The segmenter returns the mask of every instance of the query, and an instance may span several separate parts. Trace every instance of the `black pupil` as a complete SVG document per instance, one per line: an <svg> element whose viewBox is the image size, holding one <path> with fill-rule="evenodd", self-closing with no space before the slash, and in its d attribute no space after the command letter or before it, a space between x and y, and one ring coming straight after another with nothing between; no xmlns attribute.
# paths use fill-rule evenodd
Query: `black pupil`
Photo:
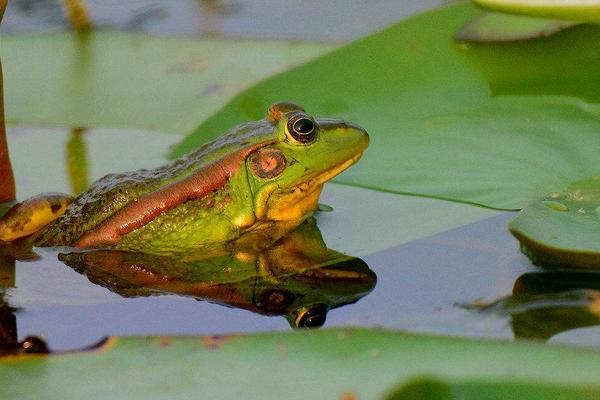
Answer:
<svg viewBox="0 0 600 400"><path fill-rule="evenodd" d="M294 131L300 134L309 134L313 131L314 127L313 123L310 119L306 118L301 118L294 123L293 127Z"/></svg>
<svg viewBox="0 0 600 400"><path fill-rule="evenodd" d="M306 328L315 328L323 326L323 325L325 321L325 316L323 315L311 315L301 321L301 327Z"/></svg>

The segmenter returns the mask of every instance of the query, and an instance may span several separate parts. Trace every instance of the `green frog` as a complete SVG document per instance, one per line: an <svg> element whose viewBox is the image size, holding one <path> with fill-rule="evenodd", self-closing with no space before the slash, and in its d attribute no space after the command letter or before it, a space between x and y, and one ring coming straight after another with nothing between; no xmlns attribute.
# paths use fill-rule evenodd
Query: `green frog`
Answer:
<svg viewBox="0 0 600 400"><path fill-rule="evenodd" d="M270 105L265 119L240 125L182 158L155 169L107 175L92 184L90 188L72 201L68 196L59 194L41 195L17 205L7 212L0 221L0 241L8 242L30 235L35 246L71 246L77 248L106 248L157 254L167 254L201 248L209 250L233 246L255 250L266 248L307 219L318 208L318 199L324 184L359 160L369 141L367 132L359 126L340 120L312 118L301 106L281 102Z"/></svg>

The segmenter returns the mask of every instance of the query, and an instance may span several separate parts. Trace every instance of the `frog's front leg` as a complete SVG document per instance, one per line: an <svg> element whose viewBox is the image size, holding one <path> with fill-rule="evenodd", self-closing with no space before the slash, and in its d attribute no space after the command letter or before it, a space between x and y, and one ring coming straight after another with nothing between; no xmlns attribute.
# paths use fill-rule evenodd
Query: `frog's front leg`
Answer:
<svg viewBox="0 0 600 400"><path fill-rule="evenodd" d="M61 216L72 201L72 197L68 195L60 193L45 193L33 197L15 205L4 214L0 220L0 242L10 242L30 235L37 232L47 225Z"/></svg>

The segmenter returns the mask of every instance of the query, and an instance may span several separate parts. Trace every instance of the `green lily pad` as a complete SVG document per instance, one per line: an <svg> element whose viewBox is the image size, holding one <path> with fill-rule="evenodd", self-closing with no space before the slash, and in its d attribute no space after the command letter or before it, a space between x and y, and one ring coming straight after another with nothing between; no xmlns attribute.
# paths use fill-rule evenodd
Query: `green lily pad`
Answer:
<svg viewBox="0 0 600 400"><path fill-rule="evenodd" d="M236 93L265 77L328 51L334 45L319 43L263 41L230 41L175 37L155 37L138 34L99 31L85 34L63 33L32 35L2 36L2 55L5 78L5 91L6 115L8 123L71 127L84 127L139 128L169 132L186 133L228 101Z"/></svg>
<svg viewBox="0 0 600 400"><path fill-rule="evenodd" d="M582 0L473 0L474 3L480 6L491 10L542 17L565 19L588 22L600 23L600 2L596 1Z"/></svg>
<svg viewBox="0 0 600 400"><path fill-rule="evenodd" d="M155 167L167 161L163 156L167 149L181 139L178 135L158 135L151 132L137 130L91 129L84 132L59 128L11 128L7 134L13 161L19 201L46 191L77 194L76 188L83 181L91 182L109 173ZM404 196L328 183L320 199L335 210L330 213L319 213L317 217L319 226L329 247L356 256L363 256L477 221L497 215L497 211L445 201ZM402 215L402 224L390 223L390 215ZM365 236L377 235L378 239L366 241ZM49 171L41 175L39 171ZM355 229L360 225L364 229Z"/></svg>
<svg viewBox="0 0 600 400"><path fill-rule="evenodd" d="M492 12L487 12L475 17L461 28L456 34L456 39L463 41L485 43L498 43L533 39L552 35L568 28L578 25L579 22L570 21L554 20L522 16L515 16Z"/></svg>
<svg viewBox="0 0 600 400"><path fill-rule="evenodd" d="M52 356L21 356L0 360L0 397L26 399L95 399L100 398L155 399L167 397L171 399L198 398L217 399L337 399L352 395L361 399L379 399L398 385L420 376L435 376L443 380L477 382L501 381L515 385L524 382L533 385L569 386L579 388L596 387L600 366L600 353L595 351L527 343L511 343L409 334L378 330L356 329L336 329L319 331L200 337L134 337L113 339L100 351Z"/></svg>
<svg viewBox="0 0 600 400"><path fill-rule="evenodd" d="M395 193L416 194L503 209L519 209L540 195L575 179L600 171L600 160L596 152L600 118L600 109L587 103L600 100L600 26L580 26L542 40L494 45L464 45L454 42L454 33L478 13L474 6L462 4L423 14L341 48L303 65L270 78L243 92L219 112L208 119L175 150L176 156L189 151L238 123L262 118L270 102L283 99L301 104L313 115L340 117L364 126L371 134L371 143L360 163L337 178L336 182Z"/></svg>
<svg viewBox="0 0 600 400"><path fill-rule="evenodd" d="M565 400L592 400L600 397L600 388L583 388L546 384L534 384L525 382L513 383L500 380L491 382L454 382L431 378L417 378L401 387L388 396L386 400L499 400L511 399L530 400L560 399Z"/></svg>
<svg viewBox="0 0 600 400"><path fill-rule="evenodd" d="M600 176L596 176L577 181L567 187L564 191L551 193L526 207L521 212L509 225L511 232L521 243L522 250L528 255L535 264L550 266L560 266L586 268L600 268L600 242L598 238L600 234Z"/></svg>

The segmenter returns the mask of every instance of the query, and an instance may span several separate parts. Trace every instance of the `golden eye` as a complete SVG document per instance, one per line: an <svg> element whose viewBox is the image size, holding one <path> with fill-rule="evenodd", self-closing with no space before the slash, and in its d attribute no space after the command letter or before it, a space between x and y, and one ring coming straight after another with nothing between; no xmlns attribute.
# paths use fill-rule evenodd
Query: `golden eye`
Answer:
<svg viewBox="0 0 600 400"><path fill-rule="evenodd" d="M289 134L292 138L301 143L310 143L315 139L316 135L316 127L314 121L305 115L303 114L297 114L291 117L290 117L287 123L287 130Z"/></svg>

